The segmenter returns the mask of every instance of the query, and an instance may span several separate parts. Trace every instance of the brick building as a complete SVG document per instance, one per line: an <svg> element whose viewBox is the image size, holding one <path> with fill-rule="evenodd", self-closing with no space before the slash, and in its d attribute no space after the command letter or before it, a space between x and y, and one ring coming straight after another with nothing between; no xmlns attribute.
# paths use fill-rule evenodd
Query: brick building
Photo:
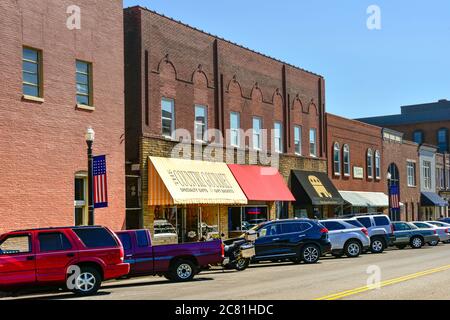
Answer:
<svg viewBox="0 0 450 320"><path fill-rule="evenodd" d="M223 146L233 146L234 154L242 154L245 164L249 164L252 150L268 151L269 156L279 156L278 168L286 183L290 182L292 169L326 173L324 79L320 76L266 56L166 17L142 7L125 8L125 71L127 190L127 227L143 226L152 228L156 213L149 206L148 168L150 156L169 157L178 140L174 135L177 129L185 129L183 139L187 134L192 148L200 144L202 149L212 140L219 141L204 134L205 129L217 129L223 137ZM293 215L293 206L276 204L269 205L270 217L275 217L275 211L284 216ZM225 210L220 219L221 229L226 233L227 215ZM265 141L258 136L260 129L268 129L268 136ZM234 162L224 158L215 161ZM249 130L256 134L244 136ZM265 164L258 160L256 164Z"/></svg>
<svg viewBox="0 0 450 320"><path fill-rule="evenodd" d="M336 214L339 214L342 208L343 213L385 212L389 205L387 193L387 183L385 171L388 169L384 162L385 155L383 152L382 128L354 120L347 119L327 112L326 117L328 158L328 174L335 186L346 201L343 208L335 207Z"/></svg>
<svg viewBox="0 0 450 320"><path fill-rule="evenodd" d="M2 81L0 88L0 147L1 156L0 173L2 180L0 187L0 202L2 203L0 233L14 229L82 224L87 222L86 188L87 148L84 136L88 126L92 126L96 133L93 153L107 155L109 208L96 210L95 222L120 230L124 223L125 201L124 178L124 166L123 49L123 27L120 22L123 18L122 0L102 0L93 2L88 0L33 0L25 1L3 0L0 4L0 77ZM81 9L81 29L69 30L66 23L71 14L67 13L68 8L74 4Z"/></svg>

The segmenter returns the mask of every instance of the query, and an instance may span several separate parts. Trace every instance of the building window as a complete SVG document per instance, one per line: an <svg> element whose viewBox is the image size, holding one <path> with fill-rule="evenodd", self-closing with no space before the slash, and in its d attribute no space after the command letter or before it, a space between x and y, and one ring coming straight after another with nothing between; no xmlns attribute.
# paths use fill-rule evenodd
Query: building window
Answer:
<svg viewBox="0 0 450 320"><path fill-rule="evenodd" d="M240 147L240 113L236 112L231 112L230 115L230 135L231 145L235 147Z"/></svg>
<svg viewBox="0 0 450 320"><path fill-rule="evenodd" d="M375 178L379 180L381 177L381 156L379 151L377 149L375 152Z"/></svg>
<svg viewBox="0 0 450 320"><path fill-rule="evenodd" d="M162 134L163 136L168 138L172 138L175 129L174 116L175 116L174 109L174 100L170 99L163 98L161 102L162 114Z"/></svg>
<svg viewBox="0 0 450 320"><path fill-rule="evenodd" d="M302 128L299 126L294 126L294 136L295 154L298 155L302 155Z"/></svg>
<svg viewBox="0 0 450 320"><path fill-rule="evenodd" d="M261 150L262 148L262 131L261 133L262 127L262 122L261 118L257 117L253 117L253 149L257 150Z"/></svg>
<svg viewBox="0 0 450 320"><path fill-rule="evenodd" d="M93 102L92 95L92 64L87 62L76 60L76 92L77 104L89 106L92 106Z"/></svg>
<svg viewBox="0 0 450 320"><path fill-rule="evenodd" d="M339 143L335 142L333 148L333 169L334 175L335 175L339 176L341 173L341 164L340 147Z"/></svg>
<svg viewBox="0 0 450 320"><path fill-rule="evenodd" d="M350 155L350 149L348 145L346 143L343 148L343 170L344 176L350 176Z"/></svg>
<svg viewBox="0 0 450 320"><path fill-rule="evenodd" d="M415 187L416 185L416 163L412 161L407 161L407 181L408 187Z"/></svg>
<svg viewBox="0 0 450 320"><path fill-rule="evenodd" d="M310 156L315 157L317 157L317 133L316 129L312 128L310 129L309 142Z"/></svg>
<svg viewBox="0 0 450 320"><path fill-rule="evenodd" d="M81 174L75 176L75 180L74 191L75 191L74 198L74 202L75 210L74 214L75 226L84 225L88 225L88 217L87 188L87 176Z"/></svg>
<svg viewBox="0 0 450 320"><path fill-rule="evenodd" d="M429 161L425 161L424 159L423 164L423 174L424 188L428 190L431 190L432 186L431 169L431 162Z"/></svg>
<svg viewBox="0 0 450 320"><path fill-rule="evenodd" d="M448 129L444 128L443 128L439 130L438 131L438 136L437 138L439 151L440 153L444 153L449 151L448 142Z"/></svg>
<svg viewBox="0 0 450 320"><path fill-rule="evenodd" d="M282 131L282 124L279 122L275 122L274 125L274 144L275 152L280 153L284 152L283 151Z"/></svg>
<svg viewBox="0 0 450 320"><path fill-rule="evenodd" d="M423 132L420 130L416 130L415 132L414 130L413 137L413 141L418 144L422 144L423 142Z"/></svg>
<svg viewBox="0 0 450 320"><path fill-rule="evenodd" d="M41 98L43 97L42 82L42 52L38 50L26 47L23 47L23 56L22 60L23 70L23 94L27 96L39 97Z"/></svg>
<svg viewBox="0 0 450 320"><path fill-rule="evenodd" d="M367 161L367 177L369 178L373 178L373 152L370 148L369 150L368 148L366 158L367 158L366 163Z"/></svg>
<svg viewBox="0 0 450 320"><path fill-rule="evenodd" d="M207 110L206 106L196 105L195 108L195 125L194 123L195 131L195 139L198 141L204 142L208 139L206 135L207 129Z"/></svg>

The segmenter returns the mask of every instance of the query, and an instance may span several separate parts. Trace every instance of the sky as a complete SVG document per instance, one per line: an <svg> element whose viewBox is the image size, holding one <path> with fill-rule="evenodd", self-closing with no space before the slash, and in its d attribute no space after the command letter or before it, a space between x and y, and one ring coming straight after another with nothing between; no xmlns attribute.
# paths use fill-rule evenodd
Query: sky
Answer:
<svg viewBox="0 0 450 320"><path fill-rule="evenodd" d="M421 0L280 0L276 1L260 0L229 0L225 1L211 0L124 0L124 8L138 4L195 27L323 76L326 82L326 107L328 112L351 118L399 113L402 105L432 102L441 99L450 99L450 0L425 1ZM379 20L373 20L373 11L367 12L370 5L376 5L379 9ZM368 29L367 20L381 29Z"/></svg>

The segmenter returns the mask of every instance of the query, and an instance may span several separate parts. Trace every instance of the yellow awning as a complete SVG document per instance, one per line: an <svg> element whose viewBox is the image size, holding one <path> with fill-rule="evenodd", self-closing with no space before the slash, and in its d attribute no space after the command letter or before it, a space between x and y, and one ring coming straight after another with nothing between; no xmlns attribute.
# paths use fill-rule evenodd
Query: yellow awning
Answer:
<svg viewBox="0 0 450 320"><path fill-rule="evenodd" d="M228 167L225 163L191 160L172 158L149 157L149 205L206 204L247 204L247 199Z"/></svg>

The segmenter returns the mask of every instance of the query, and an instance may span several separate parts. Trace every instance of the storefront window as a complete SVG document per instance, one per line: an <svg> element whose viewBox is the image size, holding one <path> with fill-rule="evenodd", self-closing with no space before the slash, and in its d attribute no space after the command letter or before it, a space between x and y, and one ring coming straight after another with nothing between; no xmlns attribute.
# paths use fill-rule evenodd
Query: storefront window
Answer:
<svg viewBox="0 0 450 320"><path fill-rule="evenodd" d="M268 208L265 206L253 206L249 207L229 207L229 232L238 231L243 231L248 230L255 226L268 220Z"/></svg>

